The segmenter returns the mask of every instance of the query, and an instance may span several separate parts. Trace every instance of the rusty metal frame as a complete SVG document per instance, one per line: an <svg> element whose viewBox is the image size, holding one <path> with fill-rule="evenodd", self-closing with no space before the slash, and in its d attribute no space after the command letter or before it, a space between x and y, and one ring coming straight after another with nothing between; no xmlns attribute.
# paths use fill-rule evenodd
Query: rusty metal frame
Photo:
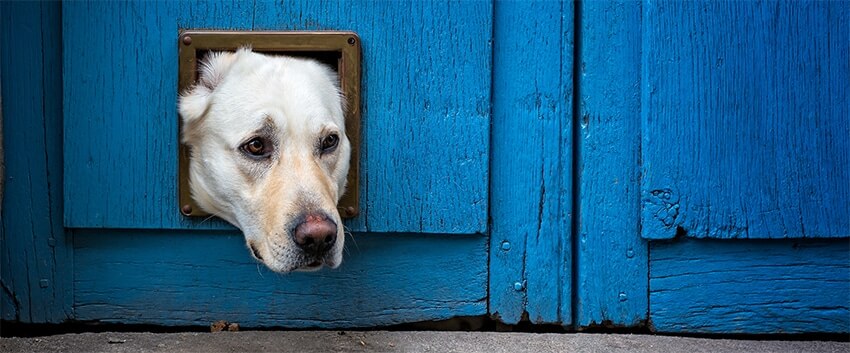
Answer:
<svg viewBox="0 0 850 353"><path fill-rule="evenodd" d="M340 215L344 218L353 218L359 214L359 166L361 131L360 87L361 77L361 49L360 40L356 33L336 31L302 32L250 32L228 31L185 30L180 33L178 42L179 54L178 93L186 92L197 81L199 54L209 51L235 50L244 46L250 46L257 52L285 54L289 52L298 53L319 53L336 52L339 56L337 68L340 79L340 86L347 104L345 116L346 130L352 149L347 191L338 204ZM180 211L184 216L209 216L192 200L189 185L189 147L180 142L178 156L179 160L178 187ZM182 124L182 119L178 119L178 142Z"/></svg>

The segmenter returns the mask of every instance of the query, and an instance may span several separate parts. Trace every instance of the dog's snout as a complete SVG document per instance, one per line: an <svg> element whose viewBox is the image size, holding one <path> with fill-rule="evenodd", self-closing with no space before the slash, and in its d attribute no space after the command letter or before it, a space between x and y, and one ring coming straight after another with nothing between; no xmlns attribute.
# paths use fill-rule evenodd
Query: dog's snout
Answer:
<svg viewBox="0 0 850 353"><path fill-rule="evenodd" d="M308 214L301 223L296 226L292 232L292 237L295 242L302 250L311 255L320 256L327 252L333 246L336 241L337 233L337 225L325 215L321 214Z"/></svg>

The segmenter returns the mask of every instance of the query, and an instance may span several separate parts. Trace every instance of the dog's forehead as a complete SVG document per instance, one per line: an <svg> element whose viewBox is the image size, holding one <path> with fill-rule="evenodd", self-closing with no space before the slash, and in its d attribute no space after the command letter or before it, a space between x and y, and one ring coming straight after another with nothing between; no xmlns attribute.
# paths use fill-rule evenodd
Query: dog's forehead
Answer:
<svg viewBox="0 0 850 353"><path fill-rule="evenodd" d="M216 110L234 120L240 120L235 124L254 126L262 123L267 119L271 119L276 125L292 128L320 129L328 125L341 125L342 119L339 94L332 81L334 77L326 70L314 63L290 58L276 58L259 55L236 65L215 93L216 97L215 102Z"/></svg>

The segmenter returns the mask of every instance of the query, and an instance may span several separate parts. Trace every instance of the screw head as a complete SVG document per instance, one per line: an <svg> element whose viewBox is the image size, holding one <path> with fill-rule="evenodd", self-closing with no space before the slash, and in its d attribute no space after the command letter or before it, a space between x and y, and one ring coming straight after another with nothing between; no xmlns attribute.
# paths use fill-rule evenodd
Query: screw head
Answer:
<svg viewBox="0 0 850 353"><path fill-rule="evenodd" d="M520 291L524 290L524 284L521 282L515 282L514 284L514 288L516 291Z"/></svg>
<svg viewBox="0 0 850 353"><path fill-rule="evenodd" d="M343 212L344 216L349 218L353 218L359 215L359 212L352 206L348 206L344 208L343 207Z"/></svg>
<svg viewBox="0 0 850 353"><path fill-rule="evenodd" d="M510 242L506 241L503 241L501 244L501 249L506 251L509 250L510 250L511 246Z"/></svg>
<svg viewBox="0 0 850 353"><path fill-rule="evenodd" d="M353 37L349 37L347 41L348 44L350 45L354 45L356 43L356 39Z"/></svg>
<svg viewBox="0 0 850 353"><path fill-rule="evenodd" d="M620 292L618 296L620 302L624 302L628 299L626 294L624 292Z"/></svg>
<svg viewBox="0 0 850 353"><path fill-rule="evenodd" d="M182 39L182 43L187 46L192 44L192 38L188 35L184 35Z"/></svg>
<svg viewBox="0 0 850 353"><path fill-rule="evenodd" d="M181 211L184 215L188 215L187 216L191 214L193 210L191 206L192 205L186 204L181 207Z"/></svg>

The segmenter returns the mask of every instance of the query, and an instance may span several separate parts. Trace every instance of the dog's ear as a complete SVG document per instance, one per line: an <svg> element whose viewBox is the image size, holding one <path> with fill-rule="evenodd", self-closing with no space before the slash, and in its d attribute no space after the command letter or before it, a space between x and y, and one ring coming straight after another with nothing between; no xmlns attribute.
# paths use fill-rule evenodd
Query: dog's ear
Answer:
<svg viewBox="0 0 850 353"><path fill-rule="evenodd" d="M200 63L201 67L198 82L191 88L180 95L178 107L184 124L183 142L189 142L191 135L185 132L193 130L189 126L197 123L206 113L210 105L211 94L220 83L243 49L239 53L227 52L215 52L211 53Z"/></svg>

